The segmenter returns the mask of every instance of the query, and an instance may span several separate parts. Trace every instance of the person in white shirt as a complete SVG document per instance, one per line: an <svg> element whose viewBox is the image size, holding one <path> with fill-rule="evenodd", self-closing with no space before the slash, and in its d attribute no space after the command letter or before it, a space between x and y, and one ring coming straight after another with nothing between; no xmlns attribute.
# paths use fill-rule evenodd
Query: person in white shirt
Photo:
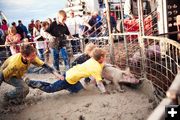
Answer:
<svg viewBox="0 0 180 120"><path fill-rule="evenodd" d="M138 15L138 9L137 0L126 0L124 6L124 10L125 18L129 18L134 19L136 15L137 17Z"/></svg>
<svg viewBox="0 0 180 120"><path fill-rule="evenodd" d="M68 27L71 34L72 35L75 37L78 37L79 33L79 25L82 24L82 20L81 20L80 16L76 16L74 15L74 11L72 10L70 10L69 15L70 15L68 19L67 17L66 23L67 27Z"/></svg>
<svg viewBox="0 0 180 120"><path fill-rule="evenodd" d="M124 17L126 18L135 19L133 18L138 18L138 1L136 0L126 0L124 6ZM140 9L143 9L143 14L146 15L150 13L151 11L150 4L148 0L143 0L143 8Z"/></svg>
<svg viewBox="0 0 180 120"><path fill-rule="evenodd" d="M70 15L68 19L67 17L66 24L72 36L78 38L80 34L81 35L82 34L81 31L80 26L85 25L89 27L89 25L86 21L85 22L83 18L79 16L75 16L75 14L73 10L70 10L69 15ZM80 41L78 40L71 40L72 50L73 50L73 54L75 54L79 52L80 52Z"/></svg>
<svg viewBox="0 0 180 120"><path fill-rule="evenodd" d="M42 22L42 26L40 30L40 34L44 39L45 49L44 53L45 57L45 62L48 63L49 61L49 56L50 52L48 43L49 39L48 38L50 37L47 37L51 35L50 34L46 32L46 30L49 26L50 25L47 21L43 21L45 22Z"/></svg>
<svg viewBox="0 0 180 120"><path fill-rule="evenodd" d="M44 38L40 35L42 34L40 34L41 24L39 20L36 20L35 25L35 27L33 29L33 36L34 40L36 43L36 47L38 55L41 60L44 60L44 53L43 55L45 48Z"/></svg>

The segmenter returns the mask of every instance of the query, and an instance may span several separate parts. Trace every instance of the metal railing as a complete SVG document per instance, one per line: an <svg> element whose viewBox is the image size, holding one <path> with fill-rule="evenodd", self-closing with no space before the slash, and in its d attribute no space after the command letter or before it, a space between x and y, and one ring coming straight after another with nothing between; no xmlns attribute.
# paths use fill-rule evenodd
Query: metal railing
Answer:
<svg viewBox="0 0 180 120"><path fill-rule="evenodd" d="M164 120L165 118L165 107L168 105L179 104L178 101L178 100L180 93L180 70L179 68L178 73L175 78L173 82L166 93L167 97L162 100L161 102L153 112L148 118L148 120Z"/></svg>

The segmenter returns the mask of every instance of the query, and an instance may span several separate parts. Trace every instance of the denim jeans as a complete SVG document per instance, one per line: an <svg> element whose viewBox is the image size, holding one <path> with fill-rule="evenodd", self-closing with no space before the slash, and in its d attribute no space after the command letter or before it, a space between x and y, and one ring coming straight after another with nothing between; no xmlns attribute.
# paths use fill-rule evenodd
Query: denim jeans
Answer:
<svg viewBox="0 0 180 120"><path fill-rule="evenodd" d="M37 52L40 59L44 61L44 49L38 49Z"/></svg>
<svg viewBox="0 0 180 120"><path fill-rule="evenodd" d="M61 55L63 59L64 63L66 67L70 67L69 66L68 54L66 48L62 47L64 48L61 48L60 50L53 48L51 48L51 50L53 57L53 65L57 71L58 69L59 71L59 55L61 51Z"/></svg>
<svg viewBox="0 0 180 120"><path fill-rule="evenodd" d="M15 89L9 92L5 93L5 95L6 99L10 100L17 99L22 100L26 97L29 92L29 88L27 84L25 83L23 79L19 79L15 77L11 77L9 80L3 81L6 82L8 84L9 84L15 87Z"/></svg>
<svg viewBox="0 0 180 120"><path fill-rule="evenodd" d="M51 83L40 81L29 80L28 84L30 87L37 88L45 92L50 93L51 93L63 90L67 90L72 93L76 93L82 89L83 89L83 87L81 83L79 82L78 82L75 84L70 84L65 80L58 80L55 82L51 84Z"/></svg>

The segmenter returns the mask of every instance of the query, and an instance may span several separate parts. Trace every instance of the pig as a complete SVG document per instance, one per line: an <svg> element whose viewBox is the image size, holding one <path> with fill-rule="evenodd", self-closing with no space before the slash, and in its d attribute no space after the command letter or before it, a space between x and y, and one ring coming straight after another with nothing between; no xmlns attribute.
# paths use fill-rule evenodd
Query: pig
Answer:
<svg viewBox="0 0 180 120"><path fill-rule="evenodd" d="M140 50L139 50L137 51L136 51L130 59L129 59L131 63L136 64L136 66L141 59L142 58L140 54Z"/></svg>
<svg viewBox="0 0 180 120"><path fill-rule="evenodd" d="M157 59L159 57L160 58L161 53L160 55L161 51L160 46L158 45L152 45L148 46L148 47L145 52L146 57L148 57L150 59L155 57L156 55ZM131 62L135 64L139 64L138 63L141 59L142 57L140 53L140 50L136 51L132 57L130 59Z"/></svg>
<svg viewBox="0 0 180 120"><path fill-rule="evenodd" d="M114 66L110 64L106 64L103 69L102 72L102 77L107 80L112 82L115 86L117 91L121 92L125 92L124 91L122 87L122 83L128 83L137 84L141 81L137 79L136 79L134 75L131 73L129 68L127 68L124 70L122 70L116 66ZM119 84L120 82L120 86Z"/></svg>

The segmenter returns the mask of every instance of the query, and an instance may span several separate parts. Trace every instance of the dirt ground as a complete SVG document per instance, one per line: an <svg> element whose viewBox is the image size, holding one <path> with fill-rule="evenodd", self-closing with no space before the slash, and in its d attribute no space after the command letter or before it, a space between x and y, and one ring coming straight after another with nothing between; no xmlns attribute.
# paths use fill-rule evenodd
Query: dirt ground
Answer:
<svg viewBox="0 0 180 120"><path fill-rule="evenodd" d="M0 88L0 120L145 120L149 116L153 109L152 100L145 95L140 89L135 89L124 87L126 91L125 93L120 93L113 91L113 86L111 85L107 86L111 93L110 95L102 95L94 85L89 85L88 89L80 92L76 94L70 94L66 91L61 91L56 93L48 94L36 89L30 89L30 92L27 97L23 104L19 105L9 106L3 106L3 94L13 88L5 83L3 83ZM55 80L54 76L51 74L28 74L29 78L36 80L43 80L51 82Z"/></svg>

